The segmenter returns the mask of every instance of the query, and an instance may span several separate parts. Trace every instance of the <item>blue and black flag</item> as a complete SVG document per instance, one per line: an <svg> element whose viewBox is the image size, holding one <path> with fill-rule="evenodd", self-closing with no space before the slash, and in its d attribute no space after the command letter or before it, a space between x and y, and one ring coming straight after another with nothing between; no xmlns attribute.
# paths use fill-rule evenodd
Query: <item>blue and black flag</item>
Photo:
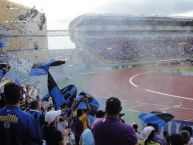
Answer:
<svg viewBox="0 0 193 145"><path fill-rule="evenodd" d="M76 98L77 101L81 100L85 98L88 98L88 102L90 106L91 110L90 115L96 116L95 115L100 105L98 101L91 95L90 94L83 91L79 93L79 94ZM86 109L86 107L87 107L85 102L83 100L82 103L81 101L77 107L77 109Z"/></svg>
<svg viewBox="0 0 193 145"><path fill-rule="evenodd" d="M48 70L48 87L49 95L52 97L53 103L55 110L57 110L61 108L66 103L61 91L60 90L53 78L49 72Z"/></svg>
<svg viewBox="0 0 193 145"><path fill-rule="evenodd" d="M61 91L66 102L66 105L69 107L67 108L71 108L73 102L76 97L77 93L77 87L74 85L69 85L65 87L66 88L61 89Z"/></svg>
<svg viewBox="0 0 193 145"><path fill-rule="evenodd" d="M143 113L144 112L140 113L139 117L143 122L149 124L147 123L156 124L160 127L163 126L168 122L174 118L174 116L172 114L159 112Z"/></svg>
<svg viewBox="0 0 193 145"><path fill-rule="evenodd" d="M77 93L77 87L74 85L69 85L67 86L62 89L61 90L63 96L66 102L66 105L69 107L67 108L71 108L73 102L76 97ZM47 101L50 95L49 94L45 94L41 99L43 101Z"/></svg>
<svg viewBox="0 0 193 145"><path fill-rule="evenodd" d="M49 60L49 61L41 63L34 64L31 69L30 74L30 76L39 76L48 74L49 68L49 67L62 65L63 64L66 62L62 60L55 61L57 60Z"/></svg>
<svg viewBox="0 0 193 145"><path fill-rule="evenodd" d="M98 101L90 94L83 91L76 97L77 102L78 100L79 102L79 104L77 104L77 108L75 109L87 109L87 105L84 100L86 98L88 99L88 103L89 103L91 111L90 109L89 120L91 125L94 121L94 116L95 116L98 109L100 105Z"/></svg>
<svg viewBox="0 0 193 145"><path fill-rule="evenodd" d="M2 79L9 70L10 68L9 64L0 64L0 82Z"/></svg>

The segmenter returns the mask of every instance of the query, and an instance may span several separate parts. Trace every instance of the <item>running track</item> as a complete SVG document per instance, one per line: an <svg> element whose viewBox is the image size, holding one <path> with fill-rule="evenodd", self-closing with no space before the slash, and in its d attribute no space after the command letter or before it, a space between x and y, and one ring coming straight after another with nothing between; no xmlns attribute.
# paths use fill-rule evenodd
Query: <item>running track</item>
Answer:
<svg viewBox="0 0 193 145"><path fill-rule="evenodd" d="M86 91L101 97L106 97L115 96L120 98L125 109L139 111L151 112L152 111L159 111L171 113L175 116L175 119L186 120L193 121L193 77L181 76L162 75L157 73L152 70L139 68L137 69L131 69L111 72L93 73L91 79L87 85L85 89Z"/></svg>

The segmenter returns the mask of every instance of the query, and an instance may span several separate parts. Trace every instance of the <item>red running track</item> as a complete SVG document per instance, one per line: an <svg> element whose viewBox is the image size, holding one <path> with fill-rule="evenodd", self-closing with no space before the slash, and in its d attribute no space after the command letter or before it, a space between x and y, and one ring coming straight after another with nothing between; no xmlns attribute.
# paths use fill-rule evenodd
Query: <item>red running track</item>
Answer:
<svg viewBox="0 0 193 145"><path fill-rule="evenodd" d="M171 113L175 116L175 119L193 121L193 77L182 76L163 75L155 72L143 73L150 70L139 68L137 69L131 69L118 71L97 73L92 74L92 76L89 82L86 87L86 91L97 96L106 97L114 96L119 97L122 101L122 103L127 109L132 110L149 112L154 111L159 111ZM132 79L132 84L128 81ZM136 75L141 73L141 75Z"/></svg>

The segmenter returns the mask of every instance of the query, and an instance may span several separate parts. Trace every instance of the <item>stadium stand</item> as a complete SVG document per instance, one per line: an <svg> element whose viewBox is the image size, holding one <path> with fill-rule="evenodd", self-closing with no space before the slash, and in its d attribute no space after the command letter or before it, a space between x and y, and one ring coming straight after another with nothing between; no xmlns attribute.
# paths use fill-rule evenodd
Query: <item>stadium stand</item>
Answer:
<svg viewBox="0 0 193 145"><path fill-rule="evenodd" d="M83 49L86 48L90 49L91 52L96 53L109 63L124 63L146 61L152 61L165 59L178 58L182 58L191 57L190 52L192 48L193 43L192 42L193 35L192 34L192 27L193 23L192 19L163 17L142 17L120 16L96 15L82 15L72 21L69 26L69 30L71 39L76 45L78 47Z"/></svg>

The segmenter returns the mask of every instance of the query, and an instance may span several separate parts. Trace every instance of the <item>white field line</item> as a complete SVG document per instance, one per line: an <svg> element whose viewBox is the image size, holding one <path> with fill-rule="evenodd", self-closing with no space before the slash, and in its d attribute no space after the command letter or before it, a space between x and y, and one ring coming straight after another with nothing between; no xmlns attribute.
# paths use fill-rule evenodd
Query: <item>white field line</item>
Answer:
<svg viewBox="0 0 193 145"><path fill-rule="evenodd" d="M182 99L189 100L193 101L193 98L186 97L174 95L169 94L160 92L147 89L144 90L152 93L161 95L170 97L175 98Z"/></svg>
<svg viewBox="0 0 193 145"><path fill-rule="evenodd" d="M164 96L166 96L174 98L183 99L193 101L193 98L186 97L174 95L160 92L152 90L146 89L144 90L151 93L158 94ZM145 72L137 74L131 77L130 76L129 82L132 86L137 87L139 86L133 82L133 79L139 76L144 74L154 72L152 71L147 71L149 72Z"/></svg>
<svg viewBox="0 0 193 145"><path fill-rule="evenodd" d="M153 106L162 107L160 108L164 110L178 108L186 110L190 110L193 111L193 108L191 108L183 107L182 103L181 102L178 104L168 106L168 105L157 104L142 102L135 101L131 103L135 103L141 105ZM130 107L131 109L135 107Z"/></svg>
<svg viewBox="0 0 193 145"><path fill-rule="evenodd" d="M148 71L146 72L140 73L135 75L131 77L130 76L129 82L132 86L137 87L139 86L133 82L133 79L139 76L144 74L154 72L152 71Z"/></svg>

